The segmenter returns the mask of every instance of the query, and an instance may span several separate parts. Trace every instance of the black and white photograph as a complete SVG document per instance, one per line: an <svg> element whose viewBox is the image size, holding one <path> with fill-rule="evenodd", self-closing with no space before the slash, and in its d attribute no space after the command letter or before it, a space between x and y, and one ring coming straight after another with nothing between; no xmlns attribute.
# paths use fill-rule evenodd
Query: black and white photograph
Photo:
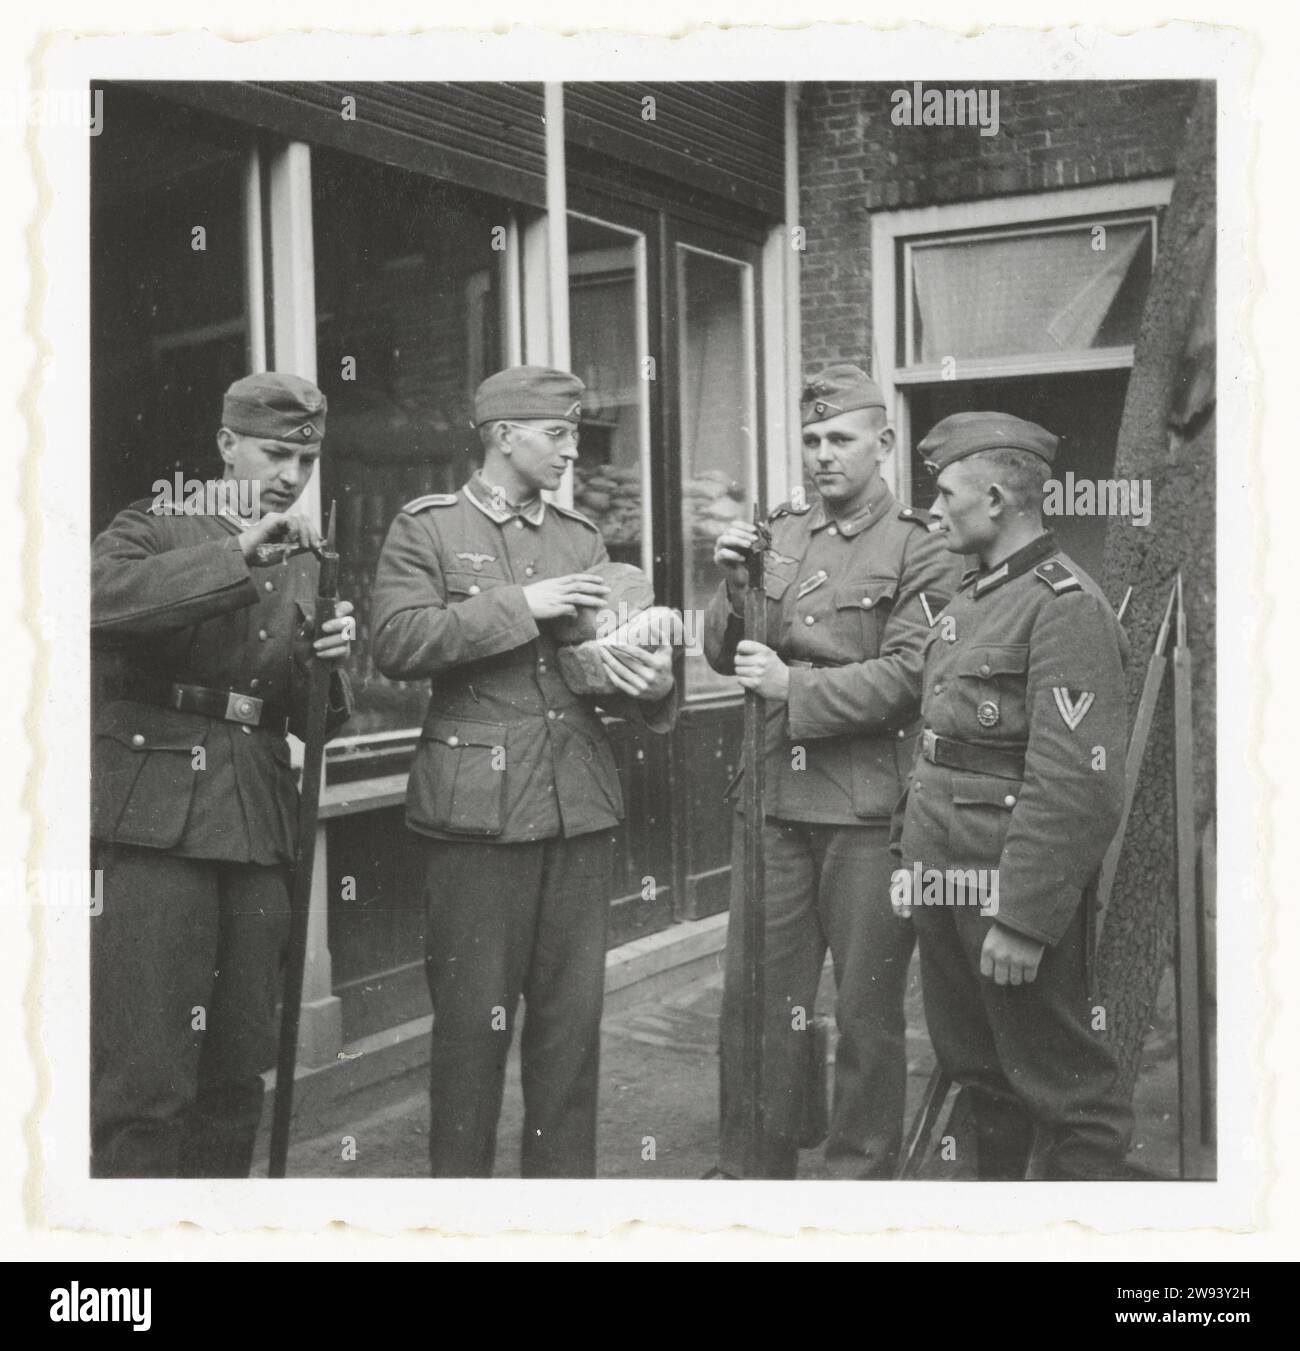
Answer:
<svg viewBox="0 0 1300 1351"><path fill-rule="evenodd" d="M53 360L43 391L46 495L71 494L44 530L59 541L59 629L43 703L44 756L65 811L45 825L45 1195L64 1222L125 1232L163 1223L578 1228L635 1219L874 1228L1076 1221L1099 1229L1241 1224L1257 1181L1255 1038L1254 783L1233 755L1251 713L1244 403L1243 45L1227 31L1177 25L1123 40L1013 31L962 40L938 30L711 33L692 46L635 48L517 33L435 45L334 37L225 46L209 35L94 40L49 51L52 204L45 234ZM1226 470L1218 459L1220 401L1232 427Z"/></svg>

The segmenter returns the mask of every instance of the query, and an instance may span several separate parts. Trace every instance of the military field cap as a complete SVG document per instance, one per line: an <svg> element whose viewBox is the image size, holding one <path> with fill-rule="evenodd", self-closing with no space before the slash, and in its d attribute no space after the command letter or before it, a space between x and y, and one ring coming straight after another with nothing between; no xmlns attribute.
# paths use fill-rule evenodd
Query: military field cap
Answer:
<svg viewBox="0 0 1300 1351"><path fill-rule="evenodd" d="M846 363L839 363L826 368L808 381L801 395L801 424L806 425L824 420L855 409L877 407L884 409L886 405L879 386L859 367Z"/></svg>
<svg viewBox="0 0 1300 1351"><path fill-rule="evenodd" d="M964 412L945 417L923 439L918 448L928 468L936 474L953 462L981 452L999 449L1017 449L1037 455L1050 465L1055 455L1059 439L1039 425L1007 414L992 412Z"/></svg>
<svg viewBox="0 0 1300 1351"><path fill-rule="evenodd" d="M266 372L246 376L234 382L225 393L223 405L222 425L239 434L302 443L319 443L325 435L326 396L312 383L295 375Z"/></svg>
<svg viewBox="0 0 1300 1351"><path fill-rule="evenodd" d="M562 419L577 424L581 418L581 399L585 389L583 382L570 372L538 366L516 366L496 373L482 382L476 391L474 416L476 427L497 419Z"/></svg>

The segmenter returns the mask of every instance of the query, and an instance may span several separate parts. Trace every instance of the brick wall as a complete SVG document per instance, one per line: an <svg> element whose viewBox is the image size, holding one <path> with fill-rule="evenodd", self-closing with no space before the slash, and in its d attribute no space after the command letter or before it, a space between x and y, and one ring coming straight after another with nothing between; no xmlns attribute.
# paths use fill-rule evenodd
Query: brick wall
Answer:
<svg viewBox="0 0 1300 1351"><path fill-rule="evenodd" d="M836 360L871 361L870 219L873 211L963 201L1171 174L1196 86L1192 81L999 83L999 132L983 137L977 127L896 126L891 120L893 90L912 87L911 81L883 83L809 83L802 86L799 110L800 210L807 237L801 272L804 365L809 367Z"/></svg>

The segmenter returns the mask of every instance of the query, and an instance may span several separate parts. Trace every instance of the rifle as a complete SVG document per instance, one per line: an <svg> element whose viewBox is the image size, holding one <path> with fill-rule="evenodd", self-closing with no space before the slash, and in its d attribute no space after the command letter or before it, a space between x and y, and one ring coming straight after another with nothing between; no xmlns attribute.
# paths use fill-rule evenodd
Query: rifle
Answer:
<svg viewBox="0 0 1300 1351"><path fill-rule="evenodd" d="M761 1177L764 1165L763 1076L765 868L763 845L766 730L766 700L755 691L746 691L744 702L744 762L746 769L742 798L744 810L744 872L739 919L742 984L742 1027L741 1046L742 1086L740 1112L744 1133L744 1176ZM747 559L748 584L744 610L744 630L746 639L767 643L767 611L764 554L771 538L760 501L754 508L754 524L759 536Z"/></svg>
<svg viewBox="0 0 1300 1351"><path fill-rule="evenodd" d="M1087 949L1090 965L1099 947L1135 795L1139 775L1155 717L1156 708L1167 662L1166 650L1178 587L1174 584L1156 637L1127 750L1125 766L1125 794L1120 822L1104 857L1097 882L1094 902L1087 913L1090 931L1087 938Z"/></svg>
<svg viewBox="0 0 1300 1351"><path fill-rule="evenodd" d="M270 1146L269 1177L284 1178L286 1173L306 953L309 910L325 743L331 666L313 655L308 664L307 708L297 837L290 903L290 921ZM335 548L335 503L331 503L319 574L313 641L321 637L324 623L334 618L338 593L339 556Z"/></svg>

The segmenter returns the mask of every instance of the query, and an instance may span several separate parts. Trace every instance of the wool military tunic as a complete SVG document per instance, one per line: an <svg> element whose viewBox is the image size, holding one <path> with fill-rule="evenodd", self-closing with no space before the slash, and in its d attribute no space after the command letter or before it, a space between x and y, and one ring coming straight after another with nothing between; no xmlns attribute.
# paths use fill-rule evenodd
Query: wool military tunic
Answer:
<svg viewBox="0 0 1300 1351"><path fill-rule="evenodd" d="M851 520L834 521L821 502L798 509L786 503L771 514L772 545L765 557L765 584L768 601L768 644L790 667L788 703L768 705L766 814L796 821L850 825L889 817L900 795L916 747L918 686L923 647L930 628L956 588L961 564L929 530L930 516L922 509L902 507L883 484L872 501ZM704 643L710 665L731 673L737 644L743 636L743 617L732 612L724 582L712 599L705 616ZM803 747L802 768L791 753L796 745Z"/></svg>
<svg viewBox="0 0 1300 1351"><path fill-rule="evenodd" d="M520 511L503 504L477 474L459 493L424 496L406 505L390 527L374 580L372 619L375 665L391 679L429 679L430 700L407 789L407 823L413 830L435 838L515 842L574 836L611 827L623 819L623 799L614 756L594 700L571 693L559 672L556 640L547 622L533 619L523 587L548 578L589 571L609 558L599 529L579 513L538 500ZM642 719L655 731L667 731L673 722L674 695L651 707L619 694L599 701L609 713Z"/></svg>
<svg viewBox="0 0 1300 1351"><path fill-rule="evenodd" d="M967 761L966 766L933 762L922 753L915 766L902 820L901 855L907 868L998 868L998 922L1048 945L1061 939L1117 828L1123 801L1127 720L1124 675L1129 643L1111 607L1093 580L1060 552L1050 533L1045 533L988 572L970 572L925 645L921 712L926 732L961 744L935 758Z"/></svg>
<svg viewBox="0 0 1300 1351"><path fill-rule="evenodd" d="M283 729L255 726L168 707L174 682L263 700L269 715L288 719L290 730L300 731L306 711L305 669L311 655L319 564L308 554L267 568L249 568L236 538L248 524L226 514L189 514L142 499L118 514L94 543L92 554L92 638L101 705L95 719L92 777L92 835L102 842L158 848L182 857L271 865L293 862L298 790ZM329 731L337 729L349 717L350 697L344 675L331 673Z"/></svg>

